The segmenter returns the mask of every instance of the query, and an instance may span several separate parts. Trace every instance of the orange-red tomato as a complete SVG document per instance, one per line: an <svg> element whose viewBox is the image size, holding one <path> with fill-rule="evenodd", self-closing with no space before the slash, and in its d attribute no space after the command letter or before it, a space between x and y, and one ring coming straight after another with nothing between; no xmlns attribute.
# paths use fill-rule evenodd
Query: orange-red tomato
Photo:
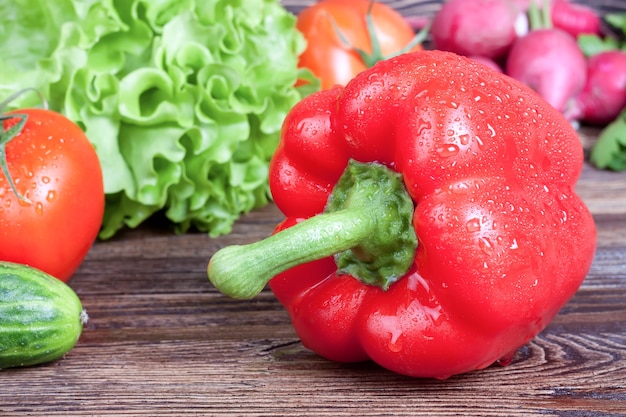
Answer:
<svg viewBox="0 0 626 417"><path fill-rule="evenodd" d="M30 201L20 200L12 189L4 173L0 173L0 260L25 264L42 270L63 281L68 281L81 263L92 245L101 226L104 208L104 196L102 170L95 150L79 127L60 114L45 109L25 109L5 114L5 116L20 114L28 116L22 131L6 143L5 147L8 170L19 194ZM16 124L19 119L13 117L4 120L4 131Z"/></svg>
<svg viewBox="0 0 626 417"><path fill-rule="evenodd" d="M322 88L326 89L335 84L345 85L352 78L365 69L366 65L360 56L353 48L359 48L371 54L372 48L366 21L370 0L323 0L303 10L298 16L297 29L302 32L308 44L306 50L300 55L299 66L309 68L321 81ZM386 57L398 52L408 45L415 36L414 31L399 13L386 4L374 2L371 11L375 32L381 47L382 55ZM337 31L348 41L349 45L343 42ZM421 49L419 45L411 50Z"/></svg>

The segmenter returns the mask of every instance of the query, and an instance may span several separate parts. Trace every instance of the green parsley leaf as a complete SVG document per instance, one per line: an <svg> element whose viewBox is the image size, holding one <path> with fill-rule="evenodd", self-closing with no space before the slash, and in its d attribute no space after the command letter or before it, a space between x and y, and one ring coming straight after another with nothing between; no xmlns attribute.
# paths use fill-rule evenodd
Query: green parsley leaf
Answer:
<svg viewBox="0 0 626 417"><path fill-rule="evenodd" d="M590 158L591 163L597 167L603 169L607 169L615 171L622 171L626 170L626 111L624 111L617 119L605 127L601 132L597 141L591 149Z"/></svg>

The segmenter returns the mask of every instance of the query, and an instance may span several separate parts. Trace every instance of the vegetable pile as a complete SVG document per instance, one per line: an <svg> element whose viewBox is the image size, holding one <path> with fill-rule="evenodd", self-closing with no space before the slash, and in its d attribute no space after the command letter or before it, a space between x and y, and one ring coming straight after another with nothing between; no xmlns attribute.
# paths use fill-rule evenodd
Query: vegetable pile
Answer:
<svg viewBox="0 0 626 417"><path fill-rule="evenodd" d="M6 97L22 88L36 88L49 102L50 108L63 114L82 128L95 147L102 165L106 206L100 238L109 238L124 226L135 227L157 212L161 212L182 232L193 226L214 236L228 232L238 215L268 202L267 173L268 162L277 144L280 127L287 112L304 94L293 86L296 79L304 75L297 68L297 57L304 47L303 37L295 28L295 18L275 0L150 1L146 0L87 2L76 0L62 0L54 3L18 0L2 3L0 33L0 97ZM16 107L31 107L36 101L26 97L14 103Z"/></svg>
<svg viewBox="0 0 626 417"><path fill-rule="evenodd" d="M220 249L210 260L207 273L213 285L234 298L253 298L267 283L288 312L303 344L328 359L349 362L371 360L392 371L412 376L440 378L510 362L515 351L542 331L579 287L590 268L596 245L596 230L592 216L573 190L583 165L583 151L577 132L561 114L522 83L459 55L442 51L421 51L382 61L359 74L345 86L336 86L311 95L299 102L287 116L279 145L270 165L270 185L276 204L287 218L266 241Z"/></svg>
<svg viewBox="0 0 626 417"><path fill-rule="evenodd" d="M622 46L624 34L624 15L601 15L589 7L564 0L447 0L434 16L431 30L435 48L451 51L471 57L511 76L528 85L572 122L604 127L613 121L621 126L623 117L618 117L626 105L626 52ZM598 144L592 151L591 161L600 168L623 169L621 161L625 159L626 127L622 128L618 139L615 133L618 128L613 125L611 134L603 135L603 145ZM606 30L605 25L614 29Z"/></svg>

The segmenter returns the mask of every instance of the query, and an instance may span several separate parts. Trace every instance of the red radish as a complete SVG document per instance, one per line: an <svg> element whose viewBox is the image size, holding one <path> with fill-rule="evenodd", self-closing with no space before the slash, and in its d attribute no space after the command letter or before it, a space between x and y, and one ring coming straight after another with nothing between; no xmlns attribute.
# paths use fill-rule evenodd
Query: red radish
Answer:
<svg viewBox="0 0 626 417"><path fill-rule="evenodd" d="M574 37L562 30L550 27L550 21L548 11L544 9L540 12L532 3L529 12L531 19L531 30L526 36L518 38L513 45L507 58L505 72L509 75L534 89L543 98L555 108L565 114L569 112L568 108L574 104L574 99L582 89L587 78L586 60ZM540 21L543 17L543 28Z"/></svg>
<svg viewBox="0 0 626 417"><path fill-rule="evenodd" d="M494 59L504 56L517 36L516 29L516 21L523 15L517 5L510 0L449 0L444 3L434 17L430 31L436 48L468 56L482 56Z"/></svg>
<svg viewBox="0 0 626 417"><path fill-rule="evenodd" d="M595 34L599 35L601 32L601 19L597 12L589 7L583 5L571 3L569 0L553 0L551 10L551 18L553 26L563 30L575 37L581 34Z"/></svg>
<svg viewBox="0 0 626 417"><path fill-rule="evenodd" d="M588 70L587 81L576 101L576 108L572 113L572 117L591 124L604 125L616 119L626 105L626 53L619 50L600 52L588 59Z"/></svg>
<svg viewBox="0 0 626 417"><path fill-rule="evenodd" d="M564 113L571 100L582 90L586 79L586 60L573 37L558 29L541 29L532 31L515 42L509 54L506 64L506 73L534 89L542 97L558 110Z"/></svg>

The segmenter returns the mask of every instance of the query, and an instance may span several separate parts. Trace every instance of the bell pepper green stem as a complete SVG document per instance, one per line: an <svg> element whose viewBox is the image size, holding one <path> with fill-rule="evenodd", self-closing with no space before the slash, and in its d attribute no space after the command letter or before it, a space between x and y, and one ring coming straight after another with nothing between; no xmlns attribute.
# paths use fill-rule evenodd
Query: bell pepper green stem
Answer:
<svg viewBox="0 0 626 417"><path fill-rule="evenodd" d="M379 164L350 161L329 199L325 213L312 217L259 242L226 247L215 253L208 265L208 277L215 287L228 296L240 299L250 299L257 295L274 276L297 265L334 255L339 271L347 273L367 284L376 285L386 289L409 269L413 262L417 241L412 224L414 205L405 188L400 175Z"/></svg>
<svg viewBox="0 0 626 417"><path fill-rule="evenodd" d="M250 244L230 246L220 250L211 259L208 269L208 275L213 284L223 293L234 298L250 299L257 295L274 276L296 265L320 259L351 248L375 232L375 224L364 210L345 210L340 212L321 214L280 232L264 240Z"/></svg>

